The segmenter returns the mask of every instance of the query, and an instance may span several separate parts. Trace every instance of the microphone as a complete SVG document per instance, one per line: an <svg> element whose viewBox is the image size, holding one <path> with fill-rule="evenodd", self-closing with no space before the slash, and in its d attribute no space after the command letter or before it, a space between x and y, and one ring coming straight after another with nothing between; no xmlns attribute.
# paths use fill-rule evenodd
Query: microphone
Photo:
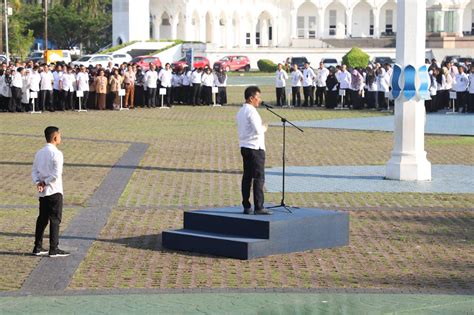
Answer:
<svg viewBox="0 0 474 315"><path fill-rule="evenodd" d="M261 105L267 108L273 109L273 106L269 105L262 101Z"/></svg>

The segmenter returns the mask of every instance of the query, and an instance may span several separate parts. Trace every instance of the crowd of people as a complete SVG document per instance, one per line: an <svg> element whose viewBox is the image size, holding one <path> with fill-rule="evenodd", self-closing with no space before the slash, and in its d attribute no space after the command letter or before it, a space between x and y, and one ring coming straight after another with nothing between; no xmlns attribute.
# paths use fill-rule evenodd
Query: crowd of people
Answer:
<svg viewBox="0 0 474 315"><path fill-rule="evenodd" d="M296 64L289 69L288 65L278 64L275 81L277 105L281 106L287 104L285 88L288 80L291 85L291 104L296 107L303 107L324 106L329 109L339 106L355 109L387 109L390 104L391 79L393 70L390 64L379 64L369 65L364 69L360 68L348 69L345 64L327 69L321 61L317 69L311 68L308 61L301 70ZM427 112L435 112L439 110L448 108L451 104L450 92L456 92L455 109L464 112L474 112L474 65L469 64L457 66L452 62L445 62L440 66L434 58L432 61L426 60L430 78L429 90L431 98L425 102ZM301 94L301 89L303 93L303 100Z"/></svg>
<svg viewBox="0 0 474 315"><path fill-rule="evenodd" d="M181 69L171 69L169 62L162 68L157 68L155 64L150 64L148 69L144 69L138 65L124 63L120 65L109 64L104 68L100 64L94 67L74 66L59 63L50 65L42 64L36 64L30 61L26 63L2 63L0 71L0 111L9 112L46 111L62 111L80 109L93 109L100 110L126 108L132 109L137 106L153 108L160 106L172 106L176 104L205 105L210 105L214 103L213 94L216 94L215 100L217 104L223 105L227 104L227 75L224 69L214 72L208 67L191 70L186 65Z"/></svg>

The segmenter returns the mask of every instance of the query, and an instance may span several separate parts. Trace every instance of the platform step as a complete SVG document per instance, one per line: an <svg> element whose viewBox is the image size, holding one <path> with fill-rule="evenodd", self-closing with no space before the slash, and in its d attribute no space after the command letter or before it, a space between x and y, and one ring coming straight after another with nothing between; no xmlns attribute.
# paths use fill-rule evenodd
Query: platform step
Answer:
<svg viewBox="0 0 474 315"><path fill-rule="evenodd" d="M185 229L169 231L162 232L162 243L164 247L171 249L204 253L219 256L241 259L249 259L255 257L249 257L249 253L252 253L265 245L263 244L269 241L258 238L249 238L225 234L200 231Z"/></svg>

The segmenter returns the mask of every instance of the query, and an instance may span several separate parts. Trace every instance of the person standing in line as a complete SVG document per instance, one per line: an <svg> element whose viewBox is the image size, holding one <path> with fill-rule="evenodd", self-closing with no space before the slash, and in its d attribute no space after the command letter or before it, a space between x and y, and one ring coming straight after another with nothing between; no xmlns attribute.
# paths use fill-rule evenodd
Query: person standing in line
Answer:
<svg viewBox="0 0 474 315"><path fill-rule="evenodd" d="M121 88L122 79L119 73L119 69L114 68L110 77L109 81L111 97L113 100L113 109L116 110L120 109L120 99L119 92Z"/></svg>
<svg viewBox="0 0 474 315"><path fill-rule="evenodd" d="M341 71L338 73L337 78L339 82L339 89L345 91L344 102L344 104L341 104L346 107L353 104L351 104L352 100L351 101L350 96L351 78L351 74L347 69L347 67L344 63L341 67Z"/></svg>
<svg viewBox="0 0 474 315"><path fill-rule="evenodd" d="M305 67L303 71L303 86L304 100L303 107L313 106L314 102L313 85L314 82L316 77L314 72L312 68L310 67L310 63L306 62L304 66Z"/></svg>
<svg viewBox="0 0 474 315"><path fill-rule="evenodd" d="M39 215L36 222L35 237L35 241L32 254L38 256L44 255L49 252L43 248L43 238L44 232L48 224L50 225L50 240L49 257L64 257L70 255L66 251L59 249L59 229L62 218L63 202L63 183L62 179L63 163L64 158L62 152L57 148L61 143L61 134L58 127L48 126L44 132L47 144L36 153L32 170L32 176L33 182L36 186L39 198Z"/></svg>
<svg viewBox="0 0 474 315"><path fill-rule="evenodd" d="M26 111L27 112L31 111L30 106L30 96L31 76L31 68L26 68L22 77L23 84L22 85L22 89L21 106L22 110Z"/></svg>
<svg viewBox="0 0 474 315"><path fill-rule="evenodd" d="M12 73L11 89L12 97L10 105L10 112L14 112L16 111L20 112L24 112L21 104L23 81L24 70L21 66L14 71Z"/></svg>
<svg viewBox="0 0 474 315"><path fill-rule="evenodd" d="M54 96L53 90L54 82L54 77L48 66L46 64L42 66L44 71L41 73L40 94L40 107L42 107L42 110L48 110L54 113L55 109L53 102Z"/></svg>
<svg viewBox="0 0 474 315"><path fill-rule="evenodd" d="M89 91L90 90L89 83L89 75L86 71L86 67L82 66L81 65L79 73L76 76L76 81L77 91L82 91L83 95L81 102L81 105L82 109L87 109L88 107Z"/></svg>
<svg viewBox="0 0 474 315"><path fill-rule="evenodd" d="M300 92L302 84L304 78L302 73L299 69L297 64L293 64L293 70L291 73L292 93L292 106L295 106L300 107L301 105L301 94Z"/></svg>
<svg viewBox="0 0 474 315"><path fill-rule="evenodd" d="M364 80L362 75L357 69L353 69L352 71L351 84L351 90L350 88L353 109L363 109L362 95L364 88Z"/></svg>
<svg viewBox="0 0 474 315"><path fill-rule="evenodd" d="M317 70L316 75L316 95L315 102L318 107L320 107L327 102L326 99L326 88L327 90L326 81L329 74L329 70L325 67L323 62L320 62L319 67Z"/></svg>
<svg viewBox="0 0 474 315"><path fill-rule="evenodd" d="M160 71L158 76L158 80L162 83L160 83L160 87L166 89L166 94L164 98L164 100L166 104L166 106L171 107L172 82L173 74L172 72L170 63L166 63L165 68Z"/></svg>
<svg viewBox="0 0 474 315"><path fill-rule="evenodd" d="M374 71L371 66L368 66L367 69L365 80L365 85L367 88L367 96L366 94L367 102L367 106L369 109L373 109L377 107L377 87L376 76Z"/></svg>
<svg viewBox="0 0 474 315"><path fill-rule="evenodd" d="M201 103L200 98L201 93L202 75L202 68L198 68L193 71L191 75L192 91L192 105L194 106L198 105L198 107Z"/></svg>
<svg viewBox="0 0 474 315"><path fill-rule="evenodd" d="M456 92L456 109L461 112L462 111L467 112L468 96L468 91L467 93L469 83L469 79L466 73L465 74L465 69L463 66L459 66L458 71L458 72L455 76L455 78L453 87Z"/></svg>
<svg viewBox="0 0 474 315"><path fill-rule="evenodd" d="M328 77L326 81L327 91L326 108L328 109L332 109L336 107L337 105L338 100L339 82L336 76L336 68L332 67L331 67L329 71L329 73Z"/></svg>
<svg viewBox="0 0 474 315"><path fill-rule="evenodd" d="M202 103L206 105L210 105L213 102L212 97L212 88L214 85L214 76L210 68L206 68L205 71L202 76Z"/></svg>
<svg viewBox="0 0 474 315"><path fill-rule="evenodd" d="M33 67L30 77L30 95L32 92L37 94L37 98L35 99L30 99L30 107L33 111L33 109L38 110L39 104L39 94L40 90L41 76L39 72L40 67L36 65L36 66Z"/></svg>
<svg viewBox="0 0 474 315"><path fill-rule="evenodd" d="M182 92L183 94L182 98L183 104L192 104L192 98L191 77L192 73L187 65L184 65L182 79Z"/></svg>
<svg viewBox="0 0 474 315"><path fill-rule="evenodd" d="M106 104L107 92L108 80L106 76L105 78L105 72L101 68L98 75L95 80L95 87L97 102L97 109L101 110L105 110L106 108Z"/></svg>
<svg viewBox="0 0 474 315"><path fill-rule="evenodd" d="M156 70L156 65L154 64L150 64L150 66L149 70L145 73L144 80L144 85L146 89L147 99L147 106L148 108L152 107L156 107L155 101L156 97L157 84L158 78L158 74Z"/></svg>
<svg viewBox="0 0 474 315"><path fill-rule="evenodd" d="M53 106L54 106L56 110L63 110L64 112L64 104L63 100L61 96L62 86L63 70L61 65L56 65L55 70L53 73L54 82L53 85Z"/></svg>
<svg viewBox="0 0 474 315"><path fill-rule="evenodd" d="M134 102L135 106L139 106L143 108L146 106L145 96L144 83L144 74L141 68L142 67L136 66L138 65L133 65L133 69L136 74L135 87L135 98Z"/></svg>
<svg viewBox="0 0 474 315"><path fill-rule="evenodd" d="M385 69L379 65L377 68L376 72L377 90L377 103L379 107L380 110L385 110L387 107L387 100L384 93L389 92L389 77L387 74Z"/></svg>
<svg viewBox="0 0 474 315"><path fill-rule="evenodd" d="M283 71L283 66L280 62L277 67L277 70L275 74L275 78L276 96L277 106L282 106L286 104L286 90L285 92L286 84L286 80L288 79L288 75L286 71L284 69Z"/></svg>
<svg viewBox="0 0 474 315"><path fill-rule="evenodd" d="M474 112L474 65L471 65L470 72L468 77L469 81L469 85L468 89L469 97L468 101L467 112L471 113Z"/></svg>
<svg viewBox="0 0 474 315"><path fill-rule="evenodd" d="M135 99L135 89L136 73L134 70L132 65L128 65L127 69L128 70L124 72L124 78L125 92L126 90L124 104L125 108L127 108L134 109Z"/></svg>
<svg viewBox="0 0 474 315"><path fill-rule="evenodd" d="M227 103L227 93L226 89L227 85L227 74L224 68L222 67L215 73L214 78L214 85L218 87L218 92L217 96L216 103L222 105L226 105Z"/></svg>
<svg viewBox="0 0 474 315"><path fill-rule="evenodd" d="M242 195L242 204L244 208L243 214L249 214L268 215L273 213L264 208L264 191L263 191L265 179L265 133L268 129L268 125L262 123L262 120L257 110L261 103L260 89L256 86L250 86L244 91L245 102L239 111L236 118L239 138L239 143L243 160L243 174L241 187ZM253 184L254 210L252 210L252 206L250 202L250 193Z"/></svg>
<svg viewBox="0 0 474 315"><path fill-rule="evenodd" d="M76 80L74 72L73 74L73 70L71 67L67 66L63 74L62 83L62 91L63 109L68 110L74 110L75 87L74 87Z"/></svg>

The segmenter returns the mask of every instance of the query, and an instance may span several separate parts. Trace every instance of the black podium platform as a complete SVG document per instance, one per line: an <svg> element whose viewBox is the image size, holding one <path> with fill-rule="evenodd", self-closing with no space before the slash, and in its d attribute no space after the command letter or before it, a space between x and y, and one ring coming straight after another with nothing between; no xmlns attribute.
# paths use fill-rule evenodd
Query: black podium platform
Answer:
<svg viewBox="0 0 474 315"><path fill-rule="evenodd" d="M162 232L162 244L164 248L201 253L240 259L251 259L276 254L302 251L312 249L337 247L347 245L349 241L349 214L344 212L307 208L294 209L293 213L275 211L273 215L243 215L241 207L229 207L212 209L184 212L184 229Z"/></svg>

